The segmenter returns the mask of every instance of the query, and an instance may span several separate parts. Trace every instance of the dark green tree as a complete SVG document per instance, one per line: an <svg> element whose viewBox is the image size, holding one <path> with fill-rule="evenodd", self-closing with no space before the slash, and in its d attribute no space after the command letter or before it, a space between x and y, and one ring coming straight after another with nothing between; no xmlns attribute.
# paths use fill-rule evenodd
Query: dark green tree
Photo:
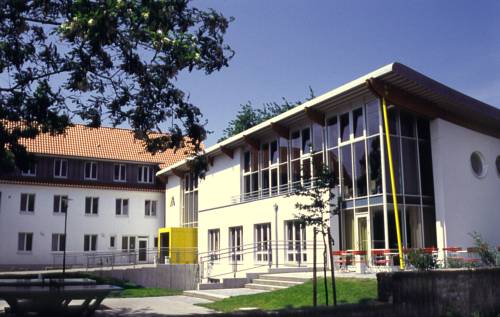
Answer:
<svg viewBox="0 0 500 317"><path fill-rule="evenodd" d="M237 113L235 119L229 121L228 126L223 131L223 136L217 141L220 142L230 137L246 130L273 117L291 109L303 103L303 101L299 101L291 102L283 97L281 102L269 102L265 103L260 107L254 107L252 103L248 102L240 105L240 109ZM309 95L306 99L306 101L313 99L315 96L313 90L309 86Z"/></svg>
<svg viewBox="0 0 500 317"><path fill-rule="evenodd" d="M198 107L188 101L185 93L175 85L175 79L180 72L198 70L209 74L226 66L234 53L224 41L224 35L231 20L211 9L201 10L190 5L189 0L137 1L111 0L31 0L0 0L0 149L0 172L10 171L16 166L26 168L34 162L19 140L23 138L35 138L40 132L56 134L63 133L73 120L78 118L90 127L99 127L105 119L115 126L127 122L133 129L136 138L144 141L147 150L154 153L168 148L182 147L186 136L191 139L196 151L206 136L205 123Z"/></svg>

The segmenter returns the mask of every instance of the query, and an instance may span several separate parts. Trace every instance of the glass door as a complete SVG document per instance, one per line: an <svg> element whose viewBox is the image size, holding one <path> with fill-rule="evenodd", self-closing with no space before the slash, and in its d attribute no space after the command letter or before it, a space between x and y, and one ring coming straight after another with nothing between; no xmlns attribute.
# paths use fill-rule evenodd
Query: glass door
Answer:
<svg viewBox="0 0 500 317"><path fill-rule="evenodd" d="M147 250L148 240L145 238L139 238L138 243L138 261L141 262L147 262L147 258L148 258L147 254Z"/></svg>
<svg viewBox="0 0 500 317"><path fill-rule="evenodd" d="M357 250L368 251L368 247L369 243L368 237L370 236L368 233L368 225L367 216L358 216L360 217L356 217L357 223L357 234L356 236L357 240L356 242Z"/></svg>

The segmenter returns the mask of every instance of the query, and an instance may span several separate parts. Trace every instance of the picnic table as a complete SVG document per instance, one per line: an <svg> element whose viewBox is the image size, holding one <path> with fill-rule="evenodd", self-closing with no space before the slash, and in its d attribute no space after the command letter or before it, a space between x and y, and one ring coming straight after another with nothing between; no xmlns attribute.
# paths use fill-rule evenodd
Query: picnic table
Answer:
<svg viewBox="0 0 500 317"><path fill-rule="evenodd" d="M85 279L64 279L63 284L47 283L42 285L37 281L21 281L16 285L12 279L0 283L0 298L5 300L9 305L8 313L9 312L18 316L23 316L29 313L34 312L42 316L91 316L110 292L122 290L120 287L109 285L97 285ZM72 303L76 299L79 303Z"/></svg>

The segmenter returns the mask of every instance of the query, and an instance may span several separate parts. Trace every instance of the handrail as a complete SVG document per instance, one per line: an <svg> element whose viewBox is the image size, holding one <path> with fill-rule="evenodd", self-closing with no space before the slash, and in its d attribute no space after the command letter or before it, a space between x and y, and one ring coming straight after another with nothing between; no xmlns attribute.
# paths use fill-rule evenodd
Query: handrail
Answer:
<svg viewBox="0 0 500 317"><path fill-rule="evenodd" d="M308 180L302 181L291 182L277 186L269 187L265 189L260 189L256 191L251 191L249 192L231 196L229 201L234 204L253 201L261 199L291 194L295 191L302 186L303 187L311 187L318 178L312 178Z"/></svg>

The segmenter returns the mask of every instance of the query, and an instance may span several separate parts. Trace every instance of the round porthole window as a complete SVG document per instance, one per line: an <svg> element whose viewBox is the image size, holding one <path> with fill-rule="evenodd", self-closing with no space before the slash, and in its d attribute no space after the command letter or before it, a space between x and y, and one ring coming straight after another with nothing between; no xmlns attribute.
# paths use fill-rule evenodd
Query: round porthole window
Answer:
<svg viewBox="0 0 500 317"><path fill-rule="evenodd" d="M472 153L470 158L472 170L475 175L476 176L481 178L485 176L487 171L487 167L484 161L484 157L483 156L480 152L477 151Z"/></svg>

